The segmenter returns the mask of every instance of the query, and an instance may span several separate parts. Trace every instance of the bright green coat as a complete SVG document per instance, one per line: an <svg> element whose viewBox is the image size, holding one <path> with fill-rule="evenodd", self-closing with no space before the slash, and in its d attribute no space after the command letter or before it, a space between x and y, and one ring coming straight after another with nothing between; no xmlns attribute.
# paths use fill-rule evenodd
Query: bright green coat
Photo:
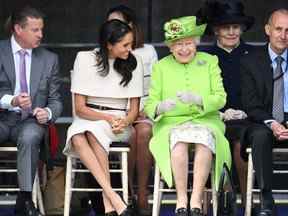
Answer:
<svg viewBox="0 0 288 216"><path fill-rule="evenodd" d="M169 134L171 129L177 125L187 121L195 123L199 123L206 126L212 130L215 136L216 141L215 180L216 188L218 188L219 179L224 161L230 166L231 162L231 156L228 142L224 135L225 127L220 118L218 110L224 106L226 101L226 94L223 85L221 75L221 71L218 65L218 58L203 52L198 52L192 61L187 64L182 64L177 62L172 55L167 56L154 65L150 85L149 96L145 104L145 111L148 116L154 120L153 135L149 145L150 149L161 172L161 173L170 188L173 184L170 156ZM177 98L175 94L179 91L190 91L202 96L203 106L182 104ZM176 102L176 107L172 110L160 115L155 118L155 113L157 105L165 99L174 99Z"/></svg>

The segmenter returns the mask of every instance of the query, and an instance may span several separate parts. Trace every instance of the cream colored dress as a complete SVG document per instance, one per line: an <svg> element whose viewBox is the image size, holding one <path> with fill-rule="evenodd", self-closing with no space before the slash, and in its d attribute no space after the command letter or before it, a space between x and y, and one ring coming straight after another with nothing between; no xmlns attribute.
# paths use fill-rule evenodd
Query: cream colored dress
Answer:
<svg viewBox="0 0 288 216"><path fill-rule="evenodd" d="M209 128L204 126L200 124L196 124L189 121L181 124L171 129L170 136L170 151L171 149L171 152L178 142L183 142L189 144L191 143L196 144L201 144L205 146L210 149L213 154L215 154L215 137L213 133Z"/></svg>
<svg viewBox="0 0 288 216"><path fill-rule="evenodd" d="M122 78L113 68L114 60L109 60L109 74L103 78L97 71L95 51L79 52L75 60L73 72L71 76L71 92L87 96L87 103L121 109L126 109L129 97L139 97L143 96L143 67L141 59L135 55L137 62L137 67L133 72L133 76L129 84L125 87L119 85ZM73 112L73 120L72 124L69 128L67 134L66 145L63 151L64 154L69 154L75 157L78 157L77 153L73 150L71 143L71 139L73 135L86 132L87 131L91 132L96 138L108 154L110 144L114 141L128 141L131 132L131 128L126 128L122 134L114 134L110 125L106 120L98 120L94 121L81 118ZM123 118L126 114L126 111L112 110L105 110L105 111L94 109L95 111L109 113Z"/></svg>

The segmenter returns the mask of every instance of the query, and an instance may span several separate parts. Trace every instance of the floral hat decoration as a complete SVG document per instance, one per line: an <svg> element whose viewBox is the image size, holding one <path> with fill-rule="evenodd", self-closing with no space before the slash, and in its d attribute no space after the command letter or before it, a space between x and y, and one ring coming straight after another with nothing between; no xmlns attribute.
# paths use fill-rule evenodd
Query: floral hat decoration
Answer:
<svg viewBox="0 0 288 216"><path fill-rule="evenodd" d="M196 16L187 16L183 17L172 19L164 24L164 28L165 34L164 32L165 38L165 43L168 44L174 41L185 38L190 37L198 37L202 36L206 28L206 24L197 25L197 20Z"/></svg>

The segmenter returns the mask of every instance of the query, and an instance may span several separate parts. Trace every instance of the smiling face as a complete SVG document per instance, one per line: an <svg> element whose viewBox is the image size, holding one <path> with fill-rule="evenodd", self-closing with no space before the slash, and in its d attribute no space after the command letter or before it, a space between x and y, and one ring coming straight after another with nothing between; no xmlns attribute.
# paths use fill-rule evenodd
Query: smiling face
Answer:
<svg viewBox="0 0 288 216"><path fill-rule="evenodd" d="M228 25L223 25L215 27L214 31L217 38L218 43L223 47L227 49L232 49L236 47L240 42L240 37L242 33L241 26L240 24L226 24Z"/></svg>
<svg viewBox="0 0 288 216"><path fill-rule="evenodd" d="M128 32L120 41L112 45L113 44L108 43L108 47L107 47L109 52L109 56L110 58L114 58L127 59L132 49L133 39L133 34L132 32Z"/></svg>
<svg viewBox="0 0 288 216"><path fill-rule="evenodd" d="M190 37L188 38L180 39L174 42L173 42L169 45L170 51L178 62L183 64L188 63L193 59L196 53L197 49L196 50L197 39L195 38Z"/></svg>
<svg viewBox="0 0 288 216"><path fill-rule="evenodd" d="M273 13L269 20L268 24L265 25L265 31L267 35L269 38L271 48L276 54L281 55L288 46L288 11L278 11Z"/></svg>
<svg viewBox="0 0 288 216"><path fill-rule="evenodd" d="M39 46L43 37L43 30L44 24L43 19L39 18L33 18L27 17L27 19L25 23L21 25L19 24L15 24L14 29L14 35L16 40L22 48L29 49L35 48Z"/></svg>
<svg viewBox="0 0 288 216"><path fill-rule="evenodd" d="M230 49L234 49L240 42L240 37L242 33L241 26L240 24L226 24L228 25L223 25L217 26L214 28L214 32L218 42L223 48Z"/></svg>

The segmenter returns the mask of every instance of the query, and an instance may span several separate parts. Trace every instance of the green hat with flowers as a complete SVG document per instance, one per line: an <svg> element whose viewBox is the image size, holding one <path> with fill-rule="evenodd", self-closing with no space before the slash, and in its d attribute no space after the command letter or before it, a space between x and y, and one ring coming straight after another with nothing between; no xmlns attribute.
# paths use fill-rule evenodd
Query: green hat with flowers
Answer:
<svg viewBox="0 0 288 216"><path fill-rule="evenodd" d="M185 38L190 37L198 37L202 36L206 28L206 24L197 25L196 20L196 16L186 16L184 17L183 17L172 19L164 24L165 38L165 43L168 44L174 41Z"/></svg>

